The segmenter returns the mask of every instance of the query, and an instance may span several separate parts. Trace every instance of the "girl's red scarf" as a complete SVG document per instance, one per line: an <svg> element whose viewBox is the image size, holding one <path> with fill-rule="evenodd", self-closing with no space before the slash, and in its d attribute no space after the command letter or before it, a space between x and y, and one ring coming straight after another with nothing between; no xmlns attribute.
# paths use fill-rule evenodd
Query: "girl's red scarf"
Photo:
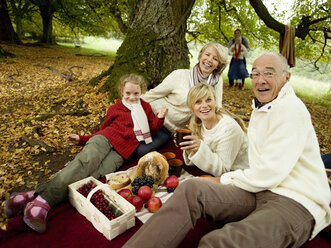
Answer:
<svg viewBox="0 0 331 248"><path fill-rule="evenodd" d="M241 49L241 45L240 43L238 47L236 43L234 47L235 53L235 61L237 62L238 61L238 57L240 53Z"/></svg>

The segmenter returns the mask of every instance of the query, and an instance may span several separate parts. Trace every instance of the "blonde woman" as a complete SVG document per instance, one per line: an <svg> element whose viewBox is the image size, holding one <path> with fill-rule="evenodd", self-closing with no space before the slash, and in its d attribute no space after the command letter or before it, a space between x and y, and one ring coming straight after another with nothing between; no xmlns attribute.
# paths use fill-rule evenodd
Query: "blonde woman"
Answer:
<svg viewBox="0 0 331 248"><path fill-rule="evenodd" d="M193 135L183 137L188 140L181 143L185 162L188 165L195 165L202 170L215 176L220 176L222 173L237 169L243 169L248 167L248 163L246 127L242 120L228 111L217 106L217 98L214 90L210 85L198 83L189 91L187 99L187 105L193 113L189 125Z"/></svg>
<svg viewBox="0 0 331 248"><path fill-rule="evenodd" d="M162 139L163 144L165 144L172 139L171 133L175 132L176 128L185 128L189 122L192 113L186 104L187 95L190 89L197 83L203 83L211 85L215 89L217 97L217 105L222 106L223 82L221 75L225 68L226 68L228 56L228 49L225 47L217 43L208 43L200 51L197 64L191 69L179 69L172 72L156 87L143 94L142 99L149 103L152 107L154 113L158 113L163 106L167 106L169 111L164 123L164 128L158 134L157 138L158 140Z"/></svg>

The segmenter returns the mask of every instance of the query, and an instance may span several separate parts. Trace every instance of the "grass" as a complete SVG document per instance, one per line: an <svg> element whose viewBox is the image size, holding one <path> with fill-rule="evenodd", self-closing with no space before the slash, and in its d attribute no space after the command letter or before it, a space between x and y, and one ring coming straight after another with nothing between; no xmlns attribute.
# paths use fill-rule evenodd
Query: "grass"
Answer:
<svg viewBox="0 0 331 248"><path fill-rule="evenodd" d="M99 49L85 47L81 46L82 47L76 47L74 44L70 43L62 43L58 42L57 44L61 46L71 48L75 48L74 50L72 49L68 49L66 52L70 54L79 54L85 56L106 56L114 58L116 53L112 51L99 50Z"/></svg>

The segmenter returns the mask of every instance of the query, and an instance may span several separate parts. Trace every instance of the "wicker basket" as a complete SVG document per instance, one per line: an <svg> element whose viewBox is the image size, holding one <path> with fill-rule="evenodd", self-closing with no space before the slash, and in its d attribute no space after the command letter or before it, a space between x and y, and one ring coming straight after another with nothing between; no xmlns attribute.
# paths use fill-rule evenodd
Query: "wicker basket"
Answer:
<svg viewBox="0 0 331 248"><path fill-rule="evenodd" d="M122 197L119 195L106 184L104 184L92 177L89 177L69 185L69 199L71 204L83 215L91 222L96 229L100 232L109 240L113 239L120 234L124 232L135 225L135 207L128 202ZM122 213L116 219L110 220L97 209L89 200L93 193L98 189L102 190L105 198L109 201L113 209L113 207L117 208L117 213ZM76 190L88 182L93 182L98 188L92 190L87 198L86 198Z"/></svg>

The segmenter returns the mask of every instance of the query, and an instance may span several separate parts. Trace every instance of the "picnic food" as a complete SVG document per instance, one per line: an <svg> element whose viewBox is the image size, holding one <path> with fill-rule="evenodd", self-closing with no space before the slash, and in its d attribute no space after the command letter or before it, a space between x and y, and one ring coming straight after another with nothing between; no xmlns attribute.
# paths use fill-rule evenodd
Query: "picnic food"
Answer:
<svg viewBox="0 0 331 248"><path fill-rule="evenodd" d="M177 186L178 186L179 182L178 178L174 175L170 175L165 181L165 184L167 188L167 190L169 193L174 191Z"/></svg>
<svg viewBox="0 0 331 248"><path fill-rule="evenodd" d="M152 189L154 185L154 180L152 176L148 176L145 174L141 175L143 176L139 176L134 179L131 184L132 188L131 190L133 194L138 194L139 189L144 186L148 186Z"/></svg>
<svg viewBox="0 0 331 248"><path fill-rule="evenodd" d="M163 155L155 151L153 152L148 153L141 158L139 159L136 172L136 177L139 177L145 174L152 177L154 181L154 184L159 185L163 183L167 176L169 167L168 163L166 159Z"/></svg>
<svg viewBox="0 0 331 248"><path fill-rule="evenodd" d="M158 211L161 207L162 206L162 202L159 197L154 196L150 198L147 203L147 207L150 212L154 213Z"/></svg>
<svg viewBox="0 0 331 248"><path fill-rule="evenodd" d="M119 216L119 213L115 213L111 205L108 201L104 196L102 190L97 190L92 196L90 200L93 205L110 220L112 220ZM85 184L76 190L85 197L87 197L90 191L96 187L96 185L92 182L88 182L90 183Z"/></svg>
<svg viewBox="0 0 331 248"><path fill-rule="evenodd" d="M137 212L139 212L143 207L143 201L140 196L133 196L129 198L129 202L135 207Z"/></svg>
<svg viewBox="0 0 331 248"><path fill-rule="evenodd" d="M131 190L127 188L124 188L119 191L117 193L127 200L128 200L129 197L133 195L132 194Z"/></svg>
<svg viewBox="0 0 331 248"><path fill-rule="evenodd" d="M139 188L138 192L138 196L140 196L144 202L145 201L146 201L150 199L153 193L150 187L148 186L143 186Z"/></svg>
<svg viewBox="0 0 331 248"><path fill-rule="evenodd" d="M107 182L112 188L112 189L116 190L124 187L130 184L131 180L129 176L125 173L121 173L109 177Z"/></svg>

